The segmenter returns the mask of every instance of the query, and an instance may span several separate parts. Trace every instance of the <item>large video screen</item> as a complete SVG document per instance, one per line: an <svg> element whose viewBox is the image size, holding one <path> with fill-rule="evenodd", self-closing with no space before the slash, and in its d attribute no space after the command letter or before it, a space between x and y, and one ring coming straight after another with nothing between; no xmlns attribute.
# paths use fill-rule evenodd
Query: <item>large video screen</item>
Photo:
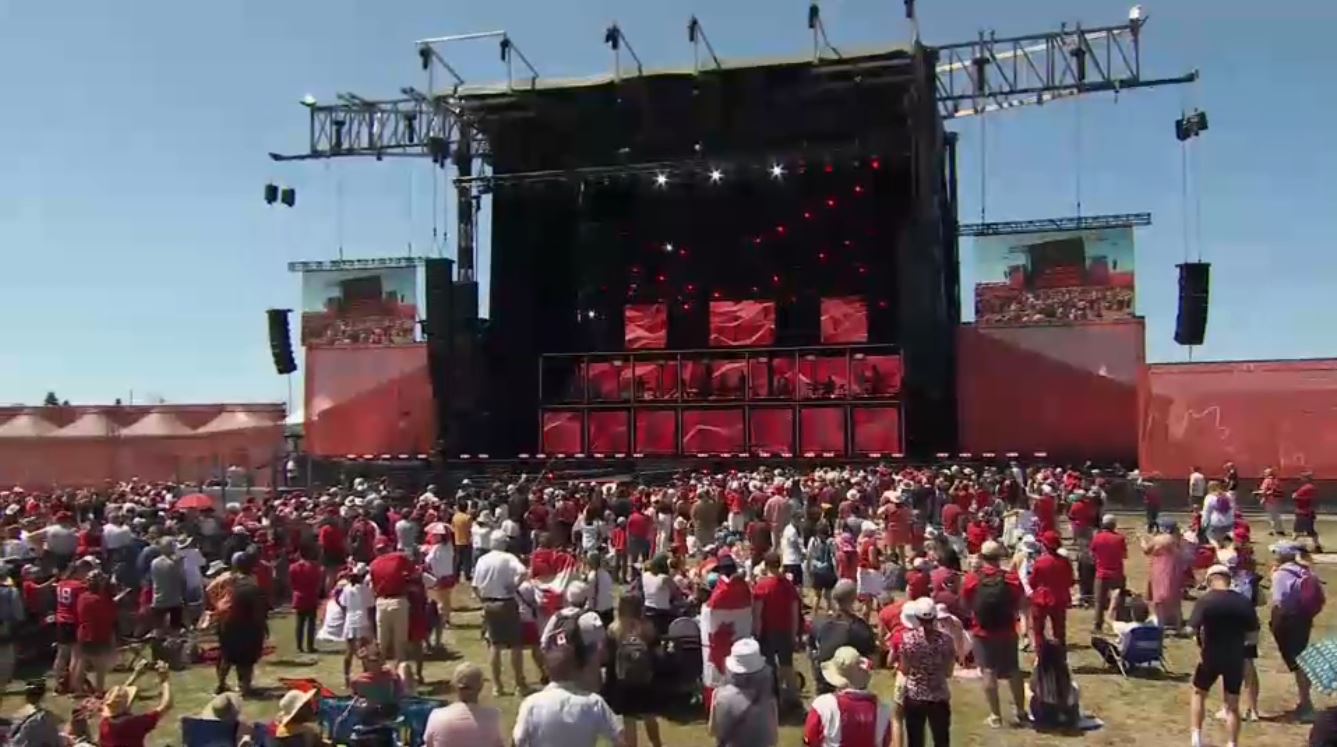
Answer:
<svg viewBox="0 0 1337 747"><path fill-rule="evenodd" d="M976 276L975 295L975 323L981 326L1113 321L1127 320L1135 315L1135 266L1133 232L1131 226L1105 229L998 235L976 237L974 247Z"/></svg>
<svg viewBox="0 0 1337 747"><path fill-rule="evenodd" d="M301 343L308 347L411 344L416 341L417 313L417 267L376 268L302 271Z"/></svg>
<svg viewBox="0 0 1337 747"><path fill-rule="evenodd" d="M744 300L740 301L711 301L709 307L709 346L754 347L774 344L776 334L776 303L769 301Z"/></svg>
<svg viewBox="0 0 1337 747"><path fill-rule="evenodd" d="M624 313L625 318L624 341L627 350L654 349L662 349L667 346L668 332L668 314L667 305L662 303L630 304L625 306Z"/></svg>

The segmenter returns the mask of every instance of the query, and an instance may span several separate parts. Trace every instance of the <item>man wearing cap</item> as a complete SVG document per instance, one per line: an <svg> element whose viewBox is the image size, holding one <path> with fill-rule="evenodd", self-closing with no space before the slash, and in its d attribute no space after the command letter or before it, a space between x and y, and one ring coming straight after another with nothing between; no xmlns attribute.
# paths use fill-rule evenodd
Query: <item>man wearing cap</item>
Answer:
<svg viewBox="0 0 1337 747"><path fill-rule="evenodd" d="M1298 692L1297 717L1306 722L1313 719L1313 708L1310 691L1311 684L1306 674L1298 665L1297 658L1308 646L1317 610L1305 609L1305 587L1310 584L1316 592L1320 611L1323 603L1322 585L1309 568L1301 562L1302 548L1292 542L1284 541L1272 547L1275 565L1271 578L1271 591L1269 627L1282 659L1288 670L1294 674Z"/></svg>
<svg viewBox="0 0 1337 747"><path fill-rule="evenodd" d="M46 683L40 678L28 682L24 689L25 705L11 717L11 724L7 738L7 744L11 747L46 747L64 744L60 731L60 718L44 707L42 702L47 692Z"/></svg>
<svg viewBox="0 0 1337 747"><path fill-rule="evenodd" d="M1102 518L1100 531L1096 533L1091 542L1090 553L1094 561L1095 568L1093 632L1098 634L1103 630L1104 618L1111 597L1126 586L1124 565L1127 555L1126 538L1117 531L1117 518L1112 514L1106 514Z"/></svg>
<svg viewBox="0 0 1337 747"><path fill-rule="evenodd" d="M998 679L1008 679L1018 722L1025 724L1029 719L1025 711L1023 684L1018 659L1017 617L1024 595L1020 581L1016 574L1000 568L1004 550L996 541L985 542L980 554L981 568L966 575L962 591L962 600L973 613L971 632L974 639L975 658L981 670L984 689L990 712L988 725L994 728L1002 727L1001 708L998 689Z"/></svg>
<svg viewBox="0 0 1337 747"><path fill-rule="evenodd" d="M1246 647L1251 636L1255 636L1260 627L1257 615L1249 600L1231 590L1231 572L1225 565L1214 565L1207 570L1208 591L1196 601L1188 625L1196 631L1201 657L1192 677L1193 691L1190 704L1191 742L1193 747L1202 747L1201 729L1204 718L1206 696L1218 678L1222 681L1230 747L1237 746L1240 729L1239 696L1244 679Z"/></svg>
<svg viewBox="0 0 1337 747"><path fill-rule="evenodd" d="M184 627L184 612L186 588L186 578L183 566L179 559L176 541L170 538L161 538L158 543L159 556L153 560L149 567L149 575L152 585L151 609L156 629L163 635Z"/></svg>
<svg viewBox="0 0 1337 747"><path fill-rule="evenodd" d="M1057 532L1049 531L1041 534L1039 541L1044 550L1032 565L1029 579L1031 612L1030 617L1033 650L1039 652L1043 647L1046 622L1051 623L1054 640L1060 645L1066 647L1066 613L1071 603L1071 588L1075 580L1071 562L1059 552L1063 544Z"/></svg>
<svg viewBox="0 0 1337 747"><path fill-rule="evenodd" d="M543 689L526 697L520 704L512 735L515 747L547 747L554 744L563 747L594 747L601 738L618 745L625 745L625 734L622 720L601 696L584 686L588 676L597 677L600 647L606 633L596 613L577 611L574 630L558 627L559 635L550 629L542 645L547 649L558 646L568 649L571 655L564 658L564 666L553 666L552 681ZM554 657L546 657L550 664L555 662Z"/></svg>
<svg viewBox="0 0 1337 747"><path fill-rule="evenodd" d="M870 661L854 648L847 646L839 648L821 668L822 679L831 684L834 691L819 695L814 699L807 715L803 731L804 747L882 747L888 744L891 725L891 708L868 689L872 674Z"/></svg>
<svg viewBox="0 0 1337 747"><path fill-rule="evenodd" d="M494 706L483 706L479 703L485 680L483 669L474 664L466 662L458 665L454 671L451 680L457 700L449 705L432 711L428 718L423 737L423 747L497 747L504 743L501 712Z"/></svg>
<svg viewBox="0 0 1337 747"><path fill-rule="evenodd" d="M528 574L524 564L509 551L510 539L503 531L493 531L490 537L490 551L478 558L475 565L472 585L482 605L483 623L489 646L491 671L494 694L504 693L501 680L501 650L508 650L517 690L527 690L522 663L522 629L517 590Z"/></svg>
<svg viewBox="0 0 1337 747"><path fill-rule="evenodd" d="M403 551L395 550L393 541L383 536L376 544L377 556L369 565L369 578L376 597L376 634L380 650L387 660L402 662L409 661L408 642L409 603L407 597L409 584L421 583L411 559Z"/></svg>

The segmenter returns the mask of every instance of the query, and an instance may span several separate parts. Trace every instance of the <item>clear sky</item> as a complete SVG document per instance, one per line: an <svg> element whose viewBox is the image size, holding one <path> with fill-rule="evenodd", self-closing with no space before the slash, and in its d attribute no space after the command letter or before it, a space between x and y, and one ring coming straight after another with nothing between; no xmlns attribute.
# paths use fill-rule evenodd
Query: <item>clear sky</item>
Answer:
<svg viewBox="0 0 1337 747"><path fill-rule="evenodd" d="M376 98L424 82L411 41L425 36L505 28L544 75L585 75L609 70L611 53L601 42L604 26L615 17L648 66L688 65L687 18L694 11L724 58L802 54L810 47L803 0L547 1L492 0L484 2L312 0L140 1L124 3L0 0L0 403L38 403L48 389L77 403L156 394L172 402L286 399L287 385L271 368L263 309L300 306L299 281L284 270L289 260L333 258L341 242L349 257L433 252L433 224L448 226L432 195L446 202L446 184L423 162L271 164L266 152L305 150L308 121L297 100L308 91L326 101L342 90ZM1184 255L1179 147L1171 123L1185 104L1207 108L1212 122L1198 149L1202 253L1215 266L1208 338L1197 359L1329 356L1337 354L1329 295L1337 286L1331 223L1337 201L1333 109L1326 97L1337 53L1330 41L1337 5L1317 0L1266 3L1149 1L1143 65L1148 76L1203 70L1200 84L1023 109L953 126L962 132L961 220L978 220L982 162L988 220L1072 215L1080 176L1083 213L1151 211L1156 224L1137 233L1138 308L1148 319L1149 360L1184 360L1185 352L1172 343L1177 263ZM1063 21L1103 24L1125 20L1128 5L1104 0L920 0L923 35L928 44L968 40L983 28L1010 35L1053 28ZM827 0L822 13L836 46L873 45L909 39L900 0ZM452 55L468 80L481 82L502 77L495 42L479 42ZM261 185L268 181L298 188L297 209L265 206Z"/></svg>

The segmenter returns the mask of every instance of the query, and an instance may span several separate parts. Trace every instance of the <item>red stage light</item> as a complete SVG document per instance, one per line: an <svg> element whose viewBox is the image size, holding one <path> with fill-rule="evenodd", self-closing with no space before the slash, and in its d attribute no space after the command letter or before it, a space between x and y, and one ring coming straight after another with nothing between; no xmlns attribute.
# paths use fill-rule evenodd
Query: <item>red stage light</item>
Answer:
<svg viewBox="0 0 1337 747"><path fill-rule="evenodd" d="M864 188L860 185L855 185L854 188L854 192L857 194L862 194Z"/></svg>
<svg viewBox="0 0 1337 747"><path fill-rule="evenodd" d="M690 293L695 291L695 285L690 283L686 285L686 291Z"/></svg>
<svg viewBox="0 0 1337 747"><path fill-rule="evenodd" d="M666 275L662 274L658 274L660 275L657 275L657 281L660 282L665 282L666 280Z"/></svg>
<svg viewBox="0 0 1337 747"><path fill-rule="evenodd" d="M811 220L812 218L812 213L808 211L804 211L803 216L804 219Z"/></svg>
<svg viewBox="0 0 1337 747"><path fill-rule="evenodd" d="M836 205L836 200L833 198L827 198L826 202L827 208L834 208Z"/></svg>
<svg viewBox="0 0 1337 747"><path fill-rule="evenodd" d="M862 275L866 275L868 271L867 267L863 266L859 266L858 269L858 273Z"/></svg>
<svg viewBox="0 0 1337 747"><path fill-rule="evenodd" d="M683 303L682 306L683 311L687 311L691 309L691 304L689 303Z"/></svg>
<svg viewBox="0 0 1337 747"><path fill-rule="evenodd" d="M713 291L712 294L712 298L713 298L717 299L721 297L721 293L718 291Z"/></svg>
<svg viewBox="0 0 1337 747"><path fill-rule="evenodd" d="M852 241L847 239L843 241L844 246L848 247L851 246Z"/></svg>
<svg viewBox="0 0 1337 747"><path fill-rule="evenodd" d="M824 168L824 171L829 174L833 172L834 168L831 164L826 164Z"/></svg>
<svg viewBox="0 0 1337 747"><path fill-rule="evenodd" d="M878 303L878 307L884 309L888 307L888 302L884 300L880 300Z"/></svg>
<svg viewBox="0 0 1337 747"><path fill-rule="evenodd" d="M786 227L783 225L777 225L775 231L776 229L777 234L782 235L786 234Z"/></svg>
<svg viewBox="0 0 1337 747"><path fill-rule="evenodd" d="M756 245L760 245L762 241L762 236L758 236L753 239L753 244Z"/></svg>
<svg viewBox="0 0 1337 747"><path fill-rule="evenodd" d="M778 285L780 282L780 277L777 275L773 275L772 278L773 283Z"/></svg>
<svg viewBox="0 0 1337 747"><path fill-rule="evenodd" d="M827 260L827 254L824 252L819 252L817 256L818 256L819 261L823 261L823 262Z"/></svg>
<svg viewBox="0 0 1337 747"><path fill-rule="evenodd" d="M874 170L880 170L880 160L876 158L872 158L870 162L870 168Z"/></svg>

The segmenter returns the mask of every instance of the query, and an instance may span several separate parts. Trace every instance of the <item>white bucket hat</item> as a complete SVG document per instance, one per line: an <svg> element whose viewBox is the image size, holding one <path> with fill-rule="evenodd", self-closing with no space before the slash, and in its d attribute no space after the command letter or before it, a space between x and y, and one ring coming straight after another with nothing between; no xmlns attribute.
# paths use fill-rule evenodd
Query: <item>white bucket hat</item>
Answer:
<svg viewBox="0 0 1337 747"><path fill-rule="evenodd" d="M758 672L765 666L765 659L762 654L758 642L753 638L745 638L734 642L729 655L725 660L725 667L730 673L742 675Z"/></svg>

